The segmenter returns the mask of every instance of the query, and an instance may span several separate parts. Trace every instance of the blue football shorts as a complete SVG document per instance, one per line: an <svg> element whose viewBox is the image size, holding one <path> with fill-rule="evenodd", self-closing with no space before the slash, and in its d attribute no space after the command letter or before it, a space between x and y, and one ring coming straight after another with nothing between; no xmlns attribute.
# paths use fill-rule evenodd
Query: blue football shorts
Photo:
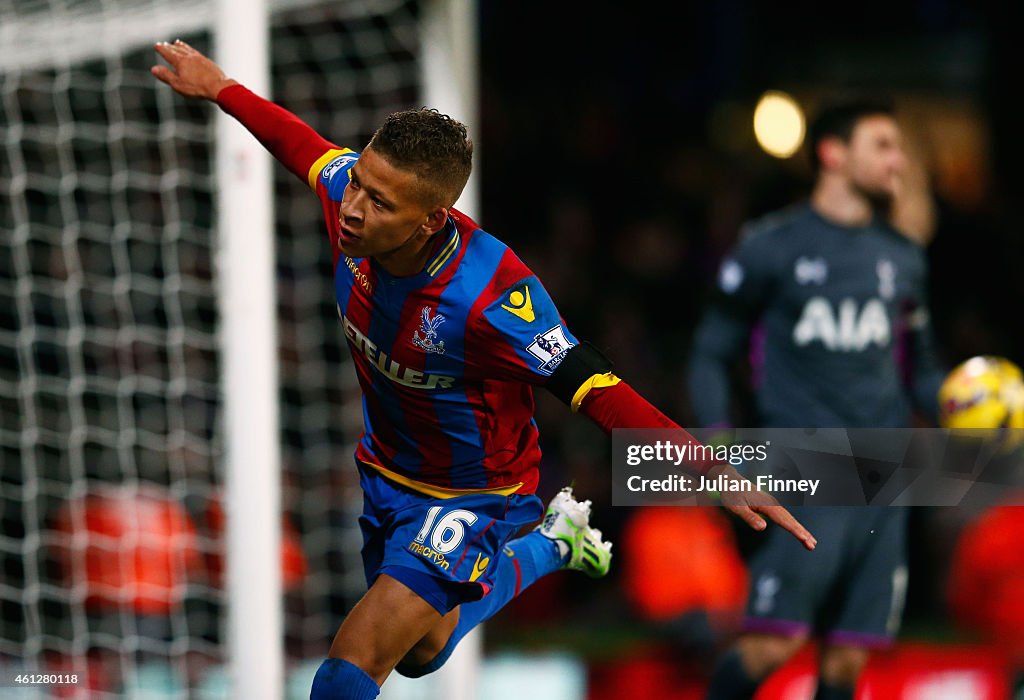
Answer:
<svg viewBox="0 0 1024 700"><path fill-rule="evenodd" d="M386 574L406 585L443 615L462 603L478 600L488 593L494 584L493 578L503 547L525 527L538 522L543 513L543 504L536 495L519 495L475 494L443 498L422 494L391 481L371 468L360 465L360 480L364 495L364 506L359 521L363 537L362 557L367 585L371 586L381 574Z"/></svg>

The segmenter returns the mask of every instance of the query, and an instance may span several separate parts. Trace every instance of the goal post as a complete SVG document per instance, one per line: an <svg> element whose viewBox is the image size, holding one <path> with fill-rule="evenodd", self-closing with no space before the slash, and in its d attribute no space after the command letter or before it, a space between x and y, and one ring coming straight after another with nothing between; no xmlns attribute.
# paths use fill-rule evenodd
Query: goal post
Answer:
<svg viewBox="0 0 1024 700"><path fill-rule="evenodd" d="M235 697L272 700L284 696L284 637L280 540L281 480L276 317L276 279L271 158L264 148L232 118L218 110L215 146L219 237L218 266L224 401L227 643L232 693ZM258 94L271 97L268 7L266 0L218 0L214 32L215 57L223 70Z"/></svg>

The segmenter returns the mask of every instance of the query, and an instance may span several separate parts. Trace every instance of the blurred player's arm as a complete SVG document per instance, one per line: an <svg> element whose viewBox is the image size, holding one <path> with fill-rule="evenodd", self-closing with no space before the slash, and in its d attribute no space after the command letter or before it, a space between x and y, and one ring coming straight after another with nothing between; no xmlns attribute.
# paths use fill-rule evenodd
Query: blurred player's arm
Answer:
<svg viewBox="0 0 1024 700"><path fill-rule="evenodd" d="M733 366L748 346L752 323L747 315L724 300L720 300L713 303L704 313L696 329L687 368L687 385L689 402L700 426L711 429L726 429L732 425L731 399L732 395L731 374Z"/></svg>
<svg viewBox="0 0 1024 700"><path fill-rule="evenodd" d="M938 395L939 389L949 370L940 360L933 333L927 301L927 290L924 255L922 250L920 258L921 271L911 307L906 312L903 325L904 329L905 362L909 364L904 370L905 375L909 382L911 397L917 410L935 424L938 424Z"/></svg>
<svg viewBox="0 0 1024 700"><path fill-rule="evenodd" d="M157 52L170 66L158 65L150 69L153 75L183 96L213 101L224 111L236 119L251 132L270 153L301 180L314 187L316 174L315 166L343 150L323 138L312 128L290 112L256 95L235 80L229 78L217 64L197 50L179 40L173 43L159 43L154 46Z"/></svg>
<svg viewBox="0 0 1024 700"><path fill-rule="evenodd" d="M687 367L687 385L689 402L699 425L709 429L730 427L732 423L731 399L733 395L731 379L733 367L748 349L751 331L772 291L775 274L771 244L765 237L747 229L741 234L739 243L722 262L711 302L705 310L696 328Z"/></svg>
<svg viewBox="0 0 1024 700"><path fill-rule="evenodd" d="M922 246L927 246L933 239L937 225L937 214L931 186L931 174L926 166L920 143L908 140L907 149L907 164L902 174L900 185L895 193L889 219L893 227Z"/></svg>

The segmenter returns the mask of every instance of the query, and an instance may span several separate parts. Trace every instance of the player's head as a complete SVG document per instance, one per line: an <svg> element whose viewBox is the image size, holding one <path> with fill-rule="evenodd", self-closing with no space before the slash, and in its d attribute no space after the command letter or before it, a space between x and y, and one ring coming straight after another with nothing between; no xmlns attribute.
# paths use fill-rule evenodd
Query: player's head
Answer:
<svg viewBox="0 0 1024 700"><path fill-rule="evenodd" d="M449 210L461 194L471 171L473 146L462 123L433 109L424 109L396 112L389 116L373 136L360 158L350 171L350 181L340 209L340 247L344 254L353 257L375 257L383 261L389 256L416 256L447 221Z"/></svg>
<svg viewBox="0 0 1024 700"><path fill-rule="evenodd" d="M888 99L876 97L851 97L831 102L822 108L810 125L808 139L811 162L817 177L838 177L846 181L850 188L876 204L888 204L896 192L906 163L901 134L895 118L894 106Z"/></svg>
<svg viewBox="0 0 1024 700"><path fill-rule="evenodd" d="M467 183L471 171L473 146L464 124L434 109L420 108L391 114L373 136L367 148L384 157L392 166L415 174L425 203L429 206L452 207Z"/></svg>

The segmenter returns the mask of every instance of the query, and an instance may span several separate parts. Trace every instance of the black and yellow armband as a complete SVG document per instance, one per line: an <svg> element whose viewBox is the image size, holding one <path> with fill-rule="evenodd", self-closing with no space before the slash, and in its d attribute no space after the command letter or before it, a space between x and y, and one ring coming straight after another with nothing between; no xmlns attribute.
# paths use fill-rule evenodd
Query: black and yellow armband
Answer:
<svg viewBox="0 0 1024 700"><path fill-rule="evenodd" d="M584 342L571 348L549 379L546 386L556 397L571 407L574 412L578 410L584 398L591 389L617 384L620 380L610 372L613 366L612 362L599 350L589 342Z"/></svg>

